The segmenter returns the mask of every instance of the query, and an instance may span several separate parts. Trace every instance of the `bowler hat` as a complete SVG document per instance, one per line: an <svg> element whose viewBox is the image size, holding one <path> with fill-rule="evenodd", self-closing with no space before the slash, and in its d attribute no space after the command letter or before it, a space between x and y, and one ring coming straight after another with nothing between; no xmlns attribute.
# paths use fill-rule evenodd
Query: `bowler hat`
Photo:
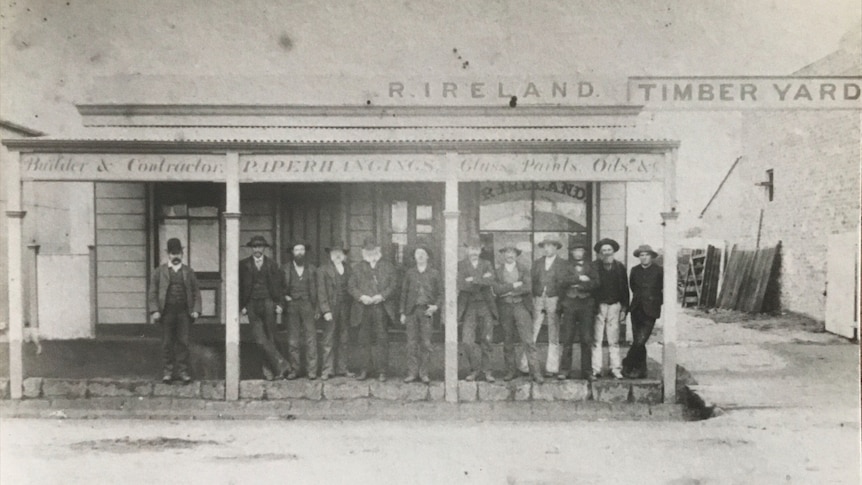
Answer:
<svg viewBox="0 0 862 485"><path fill-rule="evenodd" d="M522 251L513 245L512 244L508 244L506 245L505 245L501 248L499 250L500 253L504 253L509 250L513 250L519 257L521 255Z"/></svg>
<svg viewBox="0 0 862 485"><path fill-rule="evenodd" d="M645 245L640 245L633 253L634 257L639 257L641 253L646 252L650 253L654 259L658 256L658 253L652 249L650 245L643 244Z"/></svg>
<svg viewBox="0 0 862 485"><path fill-rule="evenodd" d="M580 248L586 250L589 248L588 244L585 240L577 239L579 240L571 241L569 244L569 248L568 246L569 251Z"/></svg>
<svg viewBox="0 0 862 485"><path fill-rule="evenodd" d="M365 250L373 250L379 248L380 246L376 239L373 237L368 237L364 238L362 249Z"/></svg>
<svg viewBox="0 0 862 485"><path fill-rule="evenodd" d="M557 249L561 249L562 247L562 243L553 236L548 235L538 244L539 248L547 244L553 244Z"/></svg>
<svg viewBox="0 0 862 485"><path fill-rule="evenodd" d="M612 239L608 238L603 238L596 243L594 247L595 252L600 252L603 245L610 245L615 253L620 249L619 243Z"/></svg>
<svg viewBox="0 0 862 485"><path fill-rule="evenodd" d="M346 254L350 251L350 246L343 242L339 243L330 247L326 247L325 246L324 251L328 253L334 250L339 250Z"/></svg>
<svg viewBox="0 0 862 485"><path fill-rule="evenodd" d="M172 254L183 253L183 247L179 239L175 238L170 238L167 242L167 252Z"/></svg>
<svg viewBox="0 0 862 485"><path fill-rule="evenodd" d="M248 247L252 247L259 246L268 247L270 246L266 239L262 236L258 235L253 237L252 238L247 244Z"/></svg>

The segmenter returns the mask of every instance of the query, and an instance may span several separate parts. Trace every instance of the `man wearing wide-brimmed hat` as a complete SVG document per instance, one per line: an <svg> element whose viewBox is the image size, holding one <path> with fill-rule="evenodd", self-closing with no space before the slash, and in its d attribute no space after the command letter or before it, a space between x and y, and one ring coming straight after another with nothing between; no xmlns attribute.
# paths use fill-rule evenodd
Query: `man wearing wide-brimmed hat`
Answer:
<svg viewBox="0 0 862 485"><path fill-rule="evenodd" d="M372 236L364 240L362 248L362 260L355 265L348 281L348 291L354 300L351 309L350 322L352 327L359 326L359 345L361 349L360 371L356 379L365 380L371 371L377 372L378 381L386 381L386 371L388 360L388 335L387 331L388 321L396 321L397 275L394 266L382 258L380 246ZM375 348L371 351L372 340Z"/></svg>
<svg viewBox="0 0 862 485"><path fill-rule="evenodd" d="M503 255L505 261L497 267L494 290L498 298L498 310L504 333L504 359L506 363L507 371L504 380L509 381L515 378L517 369L515 351L515 344L520 345L526 354L529 368L535 382L540 383L544 382L542 370L538 361L537 348L532 336L532 319L531 276L529 270L517 262L517 257L521 254L521 250L512 245L507 245L499 250Z"/></svg>
<svg viewBox="0 0 862 485"><path fill-rule="evenodd" d="M538 244L544 255L535 260L532 267L532 287L534 319L533 324L533 340L536 341L540 332L542 325L547 318L548 351L545 367L546 375L553 376L559 372L560 347L560 325L557 317L558 297L567 269L566 262L556 254L564 246L556 237L548 235Z"/></svg>
<svg viewBox="0 0 862 485"><path fill-rule="evenodd" d="M602 348L603 336L607 333L610 374L616 379L622 379L619 344L620 330L620 323L625 321L629 305L629 289L625 265L613 257L620 247L614 239L604 238L597 242L593 248L599 257L593 262L593 267L599 275L599 285L595 292L596 301L598 305L593 329L592 370L594 377L601 377L603 365L603 353Z"/></svg>
<svg viewBox="0 0 862 485"><path fill-rule="evenodd" d="M573 371L572 366L572 347L575 335L579 335L580 355L580 375L582 379L592 379L591 358L595 306L593 292L599 283L599 276L594 270L589 260L585 258L588 246L585 241L580 240L570 244L571 256L560 305L562 309L561 336L562 353L559 372L557 378L564 381Z"/></svg>
<svg viewBox="0 0 862 485"><path fill-rule="evenodd" d="M291 260L282 266L282 277L284 298L286 309L288 331L289 361L292 369L286 378L294 379L300 375L301 361L301 353L304 348L305 355L305 368L308 379L313 380L317 378L318 368L317 339L316 327L318 304L317 300L316 269L313 265L307 262L306 254L309 249L308 244L297 240L289 246Z"/></svg>
<svg viewBox="0 0 862 485"><path fill-rule="evenodd" d="M491 290L495 280L493 265L488 261L480 258L482 247L480 239L472 236L465 244L467 257L458 262L457 277L458 303L458 320L462 327L462 342L471 371L466 377L467 382L475 380L482 374L487 382L495 382L490 367L492 347L493 328L498 322L496 302ZM475 344L478 336L479 344Z"/></svg>
<svg viewBox="0 0 862 485"><path fill-rule="evenodd" d="M631 378L645 378L647 374L647 353L645 345L650 336L655 324L656 319L660 317L663 300L663 268L653 262L658 255L649 245L641 245L633 252L634 256L639 258L640 263L631 269L629 281L632 295L630 308L631 314L633 338L633 343L627 355L623 361L623 376Z"/></svg>
<svg viewBox="0 0 862 485"><path fill-rule="evenodd" d="M274 339L276 328L275 315L282 313L282 276L277 264L263 253L270 246L263 236L254 236L246 245L252 249L252 255L240 261L239 276L240 307L243 314L247 315L254 340L265 356L266 365L274 376L285 377L291 367L276 347Z"/></svg>
<svg viewBox="0 0 862 485"><path fill-rule="evenodd" d="M349 377L356 377L348 368L349 313L351 300L347 288L347 283L350 273L350 265L346 263L346 256L350 249L346 244L325 248L329 256L328 261L319 268L317 275L317 294L319 311L323 319L323 331L321 347L322 353L322 368L321 377L324 381L333 375L343 375Z"/></svg>
<svg viewBox="0 0 862 485"><path fill-rule="evenodd" d="M152 310L152 319L162 324L163 382L168 383L173 379L174 373L185 384L192 380L189 370L189 334L191 323L201 314L201 296L194 270L182 263L183 249L180 239L172 238L167 241L168 261L160 265L152 274L148 294L149 305Z"/></svg>

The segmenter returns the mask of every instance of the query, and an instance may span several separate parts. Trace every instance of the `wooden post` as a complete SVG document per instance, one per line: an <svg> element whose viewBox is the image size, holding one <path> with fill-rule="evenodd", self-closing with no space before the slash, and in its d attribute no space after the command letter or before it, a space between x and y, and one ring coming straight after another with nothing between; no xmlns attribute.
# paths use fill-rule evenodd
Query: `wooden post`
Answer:
<svg viewBox="0 0 862 485"><path fill-rule="evenodd" d="M224 215L225 221L225 326L225 400L239 400L240 371L239 284L239 280L240 210L239 163L239 157L237 152L229 152L226 156L226 203Z"/></svg>
<svg viewBox="0 0 862 485"><path fill-rule="evenodd" d="M7 244L9 327L9 357L10 393L12 399L21 399L23 392L23 363L22 348L24 317L24 311L22 269L22 231L23 219L26 214L22 209L22 189L20 177L20 153L11 157L12 163L7 164L6 171L4 177L7 183L7 208L6 212L7 222Z"/></svg>
<svg viewBox="0 0 862 485"><path fill-rule="evenodd" d="M664 270L663 295L663 355L662 361L663 401L667 403L675 403L676 399L677 334L676 324L677 314L677 289L678 277L676 268L677 262L677 221L679 213L677 209L676 190L676 165L677 149L673 149L670 153L665 155L664 196L664 210L661 214L663 221Z"/></svg>
<svg viewBox="0 0 862 485"><path fill-rule="evenodd" d="M445 329L445 398L447 402L458 402L458 335L457 312L457 275L458 253L459 206L458 195L458 182L455 176L456 171L452 167L453 159L450 155L447 159L450 174L445 183L445 205L444 209L445 227L444 252L444 269L445 309L444 319Z"/></svg>

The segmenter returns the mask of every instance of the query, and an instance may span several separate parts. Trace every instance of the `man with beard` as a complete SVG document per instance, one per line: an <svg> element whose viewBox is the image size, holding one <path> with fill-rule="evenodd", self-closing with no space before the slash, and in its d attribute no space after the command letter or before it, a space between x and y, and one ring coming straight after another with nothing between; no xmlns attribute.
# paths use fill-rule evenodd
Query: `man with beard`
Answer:
<svg viewBox="0 0 862 485"><path fill-rule="evenodd" d="M466 381L475 381L482 373L488 383L495 381L490 368L491 348L494 326L497 322L497 307L491 288L494 283L494 268L490 262L480 258L481 250L481 241L477 238L472 238L465 244L467 257L459 262L457 278L458 300L458 320L462 325L462 340L471 370L466 377ZM478 336L479 342L478 347L475 340Z"/></svg>
<svg viewBox="0 0 862 485"><path fill-rule="evenodd" d="M319 306L319 311L323 318L324 324L322 340L322 368L321 379L326 380L333 375L341 375L349 377L356 377L353 373L348 370L348 348L350 296L347 290L347 283L349 279L350 271L349 265L345 263L346 255L349 250L348 246L325 248L329 255L329 261L320 267L317 273L317 295Z"/></svg>
<svg viewBox="0 0 862 485"><path fill-rule="evenodd" d="M659 255L648 245L642 245L632 254L640 259L640 264L631 269L629 281L632 295L631 304L631 314L633 338L633 342L623 362L623 376L630 378L647 378L647 353L645 345L650 336L655 324L656 319L660 317L663 300L663 268L652 261Z"/></svg>
<svg viewBox="0 0 862 485"><path fill-rule="evenodd" d="M603 364L603 354L602 350L603 334L607 333L610 373L616 379L622 379L619 344L620 330L620 322L625 322L629 304L629 289L625 266L619 261L615 259L614 255L619 249L619 245L614 239L604 238L593 247L600 257L593 262L594 269L599 275L599 285L594 293L598 304L593 333L592 362L592 372L594 377L601 376Z"/></svg>
<svg viewBox="0 0 862 485"><path fill-rule="evenodd" d="M254 236L247 244L252 250L252 255L240 261L239 276L240 307L243 315L247 314L254 341L264 354L266 363L274 376L284 377L291 367L278 350L274 342L275 328L275 314L282 314L282 276L276 263L264 254L265 248L270 246L263 236Z"/></svg>
<svg viewBox="0 0 862 485"><path fill-rule="evenodd" d="M354 300L351 310L350 321L352 327L359 326L359 345L361 349L361 371L356 378L364 381L373 369L378 373L378 380L382 382L386 381L386 369L388 358L388 343L387 324L389 320L395 321L396 317L395 310L397 282L396 272L392 264L382 259L380 247L374 238L369 237L364 240L362 248L362 260L354 266L348 281L348 292ZM375 346L374 352L370 351L372 339Z"/></svg>
<svg viewBox="0 0 862 485"><path fill-rule="evenodd" d="M189 266L182 264L183 248L179 239L172 238L167 241L168 262L162 264L152 273L148 295L149 307L155 310L151 314L153 321L162 323L162 341L163 371L162 382L169 383L174 377L174 370L182 383L189 383L192 379L189 373L189 337L190 325L201 313L201 295L194 271Z"/></svg>
<svg viewBox="0 0 862 485"><path fill-rule="evenodd" d="M572 347L575 334L578 334L581 354L580 365L581 378L593 380L591 353L593 334L595 303L592 293L599 283L599 278L589 261L585 260L587 245L582 242L571 245L572 257L570 261L568 273L564 280L564 297L561 304L562 310L562 353L559 372L557 376L558 380L565 380L569 375L572 365Z"/></svg>
<svg viewBox="0 0 862 485"><path fill-rule="evenodd" d="M403 382L409 383L414 381L418 378L424 383L429 383L428 369L430 360L432 323L434 315L442 305L443 287L439 271L428 264L429 250L423 247L417 247L414 252L416 266L407 270L404 280L400 302L400 322L406 326L407 341L408 372Z"/></svg>
<svg viewBox="0 0 862 485"><path fill-rule="evenodd" d="M286 303L288 331L289 361L292 369L286 378L291 380L298 377L301 366L301 353L304 347L306 366L306 374L309 380L317 379L318 365L316 321L318 317L317 308L316 268L306 262L307 243L297 242L291 245L291 261L282 267L284 290L284 299Z"/></svg>
<svg viewBox="0 0 862 485"><path fill-rule="evenodd" d="M517 368L514 348L516 344L523 348L528 362L529 369L535 382L540 383L544 382L543 374L538 362L536 345L532 337L532 324L531 275L529 270L517 262L517 257L521 254L521 250L511 245L499 249L504 257L504 263L497 267L494 290L498 297L498 309L504 332L504 354L507 370L504 380L509 381L515 378Z"/></svg>

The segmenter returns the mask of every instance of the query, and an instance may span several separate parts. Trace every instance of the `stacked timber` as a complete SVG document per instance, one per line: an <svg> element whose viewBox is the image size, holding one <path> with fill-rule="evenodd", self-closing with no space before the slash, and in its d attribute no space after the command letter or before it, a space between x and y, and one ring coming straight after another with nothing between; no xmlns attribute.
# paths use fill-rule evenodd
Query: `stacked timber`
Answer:
<svg viewBox="0 0 862 485"><path fill-rule="evenodd" d="M758 313L764 311L764 303L769 287L777 284L778 271L780 258L780 243L774 247L755 250L741 250L735 245L731 253L725 270L723 283L718 300L718 307L724 309L735 310L753 313Z"/></svg>

